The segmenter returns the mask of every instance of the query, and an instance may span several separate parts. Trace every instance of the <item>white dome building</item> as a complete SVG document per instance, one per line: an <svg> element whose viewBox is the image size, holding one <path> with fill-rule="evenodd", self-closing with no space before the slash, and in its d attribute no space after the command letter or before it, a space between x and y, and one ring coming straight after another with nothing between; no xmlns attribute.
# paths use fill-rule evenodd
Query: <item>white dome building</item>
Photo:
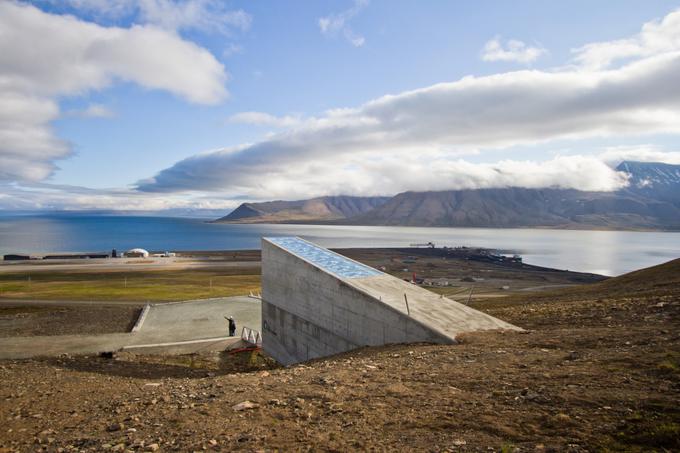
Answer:
<svg viewBox="0 0 680 453"><path fill-rule="evenodd" d="M145 258L149 257L149 253L147 250L140 248L134 248L125 252L124 255L126 257L138 257Z"/></svg>

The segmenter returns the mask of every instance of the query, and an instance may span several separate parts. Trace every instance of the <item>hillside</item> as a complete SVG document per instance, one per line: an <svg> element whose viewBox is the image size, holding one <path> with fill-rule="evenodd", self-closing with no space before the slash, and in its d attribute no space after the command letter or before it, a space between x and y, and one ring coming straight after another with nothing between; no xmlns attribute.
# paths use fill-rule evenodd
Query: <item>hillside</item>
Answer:
<svg viewBox="0 0 680 453"><path fill-rule="evenodd" d="M600 292L612 295L637 294L662 291L672 294L680 294L680 258L655 266L635 271L589 286L583 287L582 291L586 289L594 294Z"/></svg>
<svg viewBox="0 0 680 453"><path fill-rule="evenodd" d="M516 304L544 304L555 300L559 300L564 303L571 302L579 303L585 300L612 298L624 299L629 302L636 297L653 297L662 293L664 298L680 298L680 258L668 262L590 284L568 287L552 290L547 290L530 295L522 295L512 294L507 297L493 301L485 301L484 306L488 308L514 308Z"/></svg>
<svg viewBox="0 0 680 453"><path fill-rule="evenodd" d="M630 194L595 192L583 192L574 190L550 189L505 188L430 192L408 192L397 195L383 205L369 212L350 219L350 223L368 225L445 226L470 227L547 227L584 228L675 229L680 228L680 208L668 202L652 200Z"/></svg>
<svg viewBox="0 0 680 453"><path fill-rule="evenodd" d="M290 223L327 221L345 219L365 213L387 201L388 197L327 196L308 200L286 201L277 201L257 203L244 203L228 215L216 220L216 222L227 223Z"/></svg>
<svg viewBox="0 0 680 453"><path fill-rule="evenodd" d="M325 451L518 451L522 452L653 451L678 451L680 447L680 409L678 405L680 374L680 296L677 289L679 260L581 288L577 298L573 288L541 298L531 294L504 304L497 299L473 302L475 307L527 329L526 333L486 332L462 336L458 345L396 345L359 350L287 368L278 368L250 353L235 358L229 354L162 357L121 354L114 357L68 357L1 362L0 413L5 428L0 432L0 451L121 451L296 451L301 449ZM249 409L239 410L239 403L250 401Z"/></svg>

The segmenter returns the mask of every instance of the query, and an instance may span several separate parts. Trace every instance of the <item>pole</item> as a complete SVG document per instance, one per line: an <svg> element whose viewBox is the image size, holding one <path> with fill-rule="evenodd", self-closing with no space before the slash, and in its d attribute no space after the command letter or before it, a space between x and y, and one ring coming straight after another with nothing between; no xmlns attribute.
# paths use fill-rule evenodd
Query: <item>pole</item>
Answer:
<svg viewBox="0 0 680 453"><path fill-rule="evenodd" d="M470 290L469 296L468 298L467 305L469 305L471 301L472 293L473 295L474 286L472 286Z"/></svg>
<svg viewBox="0 0 680 453"><path fill-rule="evenodd" d="M407 313L410 317L410 311L407 297L406 293L404 293L404 297L406 305L407 311Z"/></svg>

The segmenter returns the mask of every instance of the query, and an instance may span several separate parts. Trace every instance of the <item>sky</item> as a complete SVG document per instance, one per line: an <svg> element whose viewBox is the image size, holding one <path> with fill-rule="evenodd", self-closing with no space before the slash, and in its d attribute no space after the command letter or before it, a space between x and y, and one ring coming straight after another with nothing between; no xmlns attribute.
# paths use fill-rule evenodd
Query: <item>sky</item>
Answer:
<svg viewBox="0 0 680 453"><path fill-rule="evenodd" d="M177 0L0 0L0 210L230 210L245 201L307 198L325 195L393 195L399 192L493 187L572 188L612 192L628 185L627 175L614 169L623 159L680 163L680 2L658 0L473 2L386 0L279 1Z"/></svg>

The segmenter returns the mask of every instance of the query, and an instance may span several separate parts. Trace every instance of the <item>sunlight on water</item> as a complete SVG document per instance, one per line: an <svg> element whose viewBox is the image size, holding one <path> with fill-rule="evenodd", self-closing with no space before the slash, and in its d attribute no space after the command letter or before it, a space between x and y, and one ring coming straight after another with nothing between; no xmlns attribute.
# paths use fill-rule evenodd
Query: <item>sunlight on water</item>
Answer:
<svg viewBox="0 0 680 453"><path fill-rule="evenodd" d="M298 236L326 247L407 247L411 244L432 241L438 246L462 246L494 248L506 253L520 253L527 263L555 268L614 275L657 264L680 257L680 233L527 229L450 228L380 227L310 225L242 225L210 224L202 220L177 218L111 216L32 216L0 218L0 253L105 252L115 247L118 251L139 247L154 251L177 250L219 250L259 248L261 236Z"/></svg>

